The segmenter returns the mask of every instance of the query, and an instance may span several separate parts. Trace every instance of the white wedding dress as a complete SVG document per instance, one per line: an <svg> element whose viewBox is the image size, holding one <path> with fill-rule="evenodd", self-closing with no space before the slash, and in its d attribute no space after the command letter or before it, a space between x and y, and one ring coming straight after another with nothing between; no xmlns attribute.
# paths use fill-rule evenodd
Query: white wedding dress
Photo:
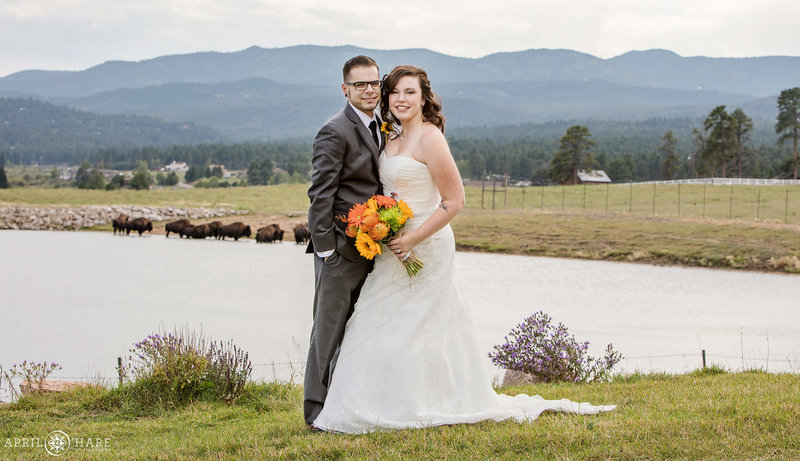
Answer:
<svg viewBox="0 0 800 461"><path fill-rule="evenodd" d="M374 269L367 278L352 316L348 322L324 408L313 424L323 430L348 433L364 433L388 429L416 428L512 418L518 421L530 421L546 410L591 414L611 410L615 406L597 406L565 400L545 400L538 396L497 394L493 389L485 360L487 352L478 347L477 334L454 269L455 244L453 234L449 225L415 247L414 252L425 265L416 276L410 279L398 258L389 252L376 256ZM394 193L409 204L415 216L405 224L408 230L418 227L438 206L441 199L426 165L406 156L387 157L382 153L379 170L385 196Z"/></svg>

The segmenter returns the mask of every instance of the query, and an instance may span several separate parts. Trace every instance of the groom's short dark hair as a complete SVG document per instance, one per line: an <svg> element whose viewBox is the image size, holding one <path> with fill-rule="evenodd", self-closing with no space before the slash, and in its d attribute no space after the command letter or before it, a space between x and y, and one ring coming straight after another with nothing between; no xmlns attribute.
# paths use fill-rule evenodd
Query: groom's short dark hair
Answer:
<svg viewBox="0 0 800 461"><path fill-rule="evenodd" d="M357 67L370 67L374 66L377 70L379 68L376 62L370 57L362 55L360 55L350 59L344 64L343 69L343 82L346 82L349 73L352 68Z"/></svg>

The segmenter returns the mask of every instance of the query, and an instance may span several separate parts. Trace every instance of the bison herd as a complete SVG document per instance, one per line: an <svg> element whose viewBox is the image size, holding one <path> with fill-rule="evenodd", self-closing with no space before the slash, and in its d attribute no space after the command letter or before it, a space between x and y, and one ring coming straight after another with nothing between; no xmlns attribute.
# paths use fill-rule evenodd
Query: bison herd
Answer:
<svg viewBox="0 0 800 461"><path fill-rule="evenodd" d="M120 234L124 232L128 236L132 230L138 232L140 236L144 231L152 231L152 224L147 218L141 218L129 219L126 214L120 214L118 218L112 220L112 224L114 235L119 231Z"/></svg>
<svg viewBox="0 0 800 461"><path fill-rule="evenodd" d="M236 241L243 236L249 238L252 234L251 227L241 222L236 222L224 225L219 220L208 223L193 225L186 218L176 221L170 222L165 225L165 233L167 238L171 233L178 234L181 238L204 239L210 237L223 240L228 236ZM114 234L124 232L128 236L132 229L140 234L146 231L152 231L153 227L151 222L145 218L129 219L127 215L122 214L111 222ZM266 243L283 241L284 231L278 224L271 224L256 230L256 243ZM302 223L294 226L293 233L297 244L306 244L310 239L310 233L307 223Z"/></svg>

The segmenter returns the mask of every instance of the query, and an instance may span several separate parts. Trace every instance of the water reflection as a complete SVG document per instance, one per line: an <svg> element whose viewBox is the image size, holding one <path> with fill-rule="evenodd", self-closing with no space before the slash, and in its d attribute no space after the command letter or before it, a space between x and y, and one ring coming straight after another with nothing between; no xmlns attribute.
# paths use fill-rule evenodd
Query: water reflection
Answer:
<svg viewBox="0 0 800 461"><path fill-rule="evenodd" d="M250 353L255 377L288 379L301 369L311 325L313 270L310 257L295 243L256 244L252 241L192 241L153 235L123 237L104 233L5 231L0 233L3 321L0 325L0 363L5 367L20 361L55 361L63 365L60 378L114 378L117 357L125 354L132 344L159 328L186 325L221 341L230 339ZM481 342L487 352L518 322L539 309L566 324L579 340L589 340L596 355L610 342L627 357L620 365L625 369L688 371L701 366L700 350L706 349L709 361L732 368L765 368L771 371L800 372L800 315L796 303L797 276L485 254L458 253L457 262L467 296L471 302Z"/></svg>

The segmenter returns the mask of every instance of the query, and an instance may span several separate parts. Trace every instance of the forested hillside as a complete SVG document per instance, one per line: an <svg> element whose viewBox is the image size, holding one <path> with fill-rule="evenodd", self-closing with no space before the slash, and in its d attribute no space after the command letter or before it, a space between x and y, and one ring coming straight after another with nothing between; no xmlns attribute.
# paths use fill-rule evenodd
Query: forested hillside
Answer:
<svg viewBox="0 0 800 461"><path fill-rule="evenodd" d="M146 116L118 115L101 115L76 110L31 99L8 98L0 100L0 151L6 154L7 161L18 164L40 163L45 164L67 163L76 164L81 160L93 156L98 150L110 148L129 149L140 146L161 146L222 141L223 137L214 130L191 123L169 123Z"/></svg>
<svg viewBox="0 0 800 461"><path fill-rule="evenodd" d="M659 151L665 132L672 131L676 139L676 149L679 157L686 160L678 173L679 177L688 177L691 173L688 167L689 158L696 152L691 129L702 127L702 119L654 119L636 122L587 120L539 124L524 124L490 128L464 128L447 131L451 149L464 178L477 179L488 173L507 174L514 180L533 180L535 184L546 183L550 162L559 145L559 140L571 125L580 124L588 127L596 144L591 150L596 161L596 168L605 169L615 182L661 179L661 165L663 154ZM310 141L289 142L183 145L164 147L144 147L132 149L101 149L86 157L92 164L119 169L133 169L143 160L153 169L173 161L183 161L194 167L204 168L209 164L223 164L229 169L246 169L254 162L270 161L272 166L285 170L290 174L309 175L312 145ZM778 149L773 126L769 121L755 120L747 155L744 163L746 176L771 177L785 169L789 153L788 148Z"/></svg>

